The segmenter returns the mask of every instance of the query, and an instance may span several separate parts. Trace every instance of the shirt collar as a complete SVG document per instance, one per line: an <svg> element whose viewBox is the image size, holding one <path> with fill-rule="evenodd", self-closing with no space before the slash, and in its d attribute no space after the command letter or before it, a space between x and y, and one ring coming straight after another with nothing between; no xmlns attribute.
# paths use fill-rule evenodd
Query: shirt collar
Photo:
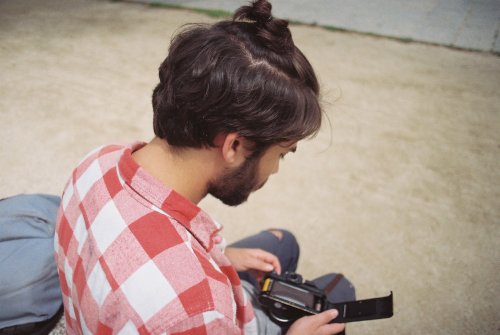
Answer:
<svg viewBox="0 0 500 335"><path fill-rule="evenodd" d="M214 247L214 237L218 234L222 227L217 223L207 214L196 205L151 175L138 165L132 156L132 152L136 151L146 144L142 142L138 142L126 147L118 163L117 167L124 184L126 184L141 197L151 204L153 209L159 210L165 212L167 216L174 219L185 227L201 244L208 252Z"/></svg>

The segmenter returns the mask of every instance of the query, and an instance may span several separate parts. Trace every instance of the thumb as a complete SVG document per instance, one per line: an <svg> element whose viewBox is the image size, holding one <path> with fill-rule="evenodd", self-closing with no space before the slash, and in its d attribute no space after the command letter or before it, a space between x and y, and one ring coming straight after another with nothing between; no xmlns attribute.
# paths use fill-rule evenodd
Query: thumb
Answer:
<svg viewBox="0 0 500 335"><path fill-rule="evenodd" d="M331 309L324 311L314 316L318 325L321 325L326 324L330 322L337 317L339 313L338 312L336 309Z"/></svg>

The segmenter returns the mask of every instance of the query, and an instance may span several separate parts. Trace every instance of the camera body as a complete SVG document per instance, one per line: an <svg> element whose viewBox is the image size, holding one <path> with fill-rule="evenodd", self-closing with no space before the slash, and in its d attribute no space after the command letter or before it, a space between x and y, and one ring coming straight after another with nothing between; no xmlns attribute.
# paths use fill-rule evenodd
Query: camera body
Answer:
<svg viewBox="0 0 500 335"><path fill-rule="evenodd" d="M353 322L386 318L392 317L393 313L393 296L392 292L388 296L363 300L350 301L335 303L329 301L324 291L319 288L312 282L303 280L301 275L294 273L287 273L280 275L274 272L266 274L262 282L261 291L259 297L259 301L262 307L273 321L283 326L288 326L296 320L304 316L317 314L329 309L338 309L339 315L332 322L338 323Z"/></svg>
<svg viewBox="0 0 500 335"><path fill-rule="evenodd" d="M323 291L318 288L314 283L308 281L304 281L301 275L296 273L287 273L280 275L273 272L266 275L262 283L259 299L260 303L274 321L280 324L288 324L303 316L316 314L326 309L327 298Z"/></svg>

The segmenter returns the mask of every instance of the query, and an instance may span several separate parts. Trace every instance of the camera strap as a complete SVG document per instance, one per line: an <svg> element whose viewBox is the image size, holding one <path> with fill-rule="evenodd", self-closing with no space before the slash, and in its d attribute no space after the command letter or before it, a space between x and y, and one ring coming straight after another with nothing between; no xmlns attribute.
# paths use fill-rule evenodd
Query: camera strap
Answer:
<svg viewBox="0 0 500 335"><path fill-rule="evenodd" d="M331 321L334 323L341 323L362 321L386 318L390 318L393 314L393 294L391 290L390 296L361 300L339 303L335 303L327 302L327 309L337 309L339 313L338 317Z"/></svg>

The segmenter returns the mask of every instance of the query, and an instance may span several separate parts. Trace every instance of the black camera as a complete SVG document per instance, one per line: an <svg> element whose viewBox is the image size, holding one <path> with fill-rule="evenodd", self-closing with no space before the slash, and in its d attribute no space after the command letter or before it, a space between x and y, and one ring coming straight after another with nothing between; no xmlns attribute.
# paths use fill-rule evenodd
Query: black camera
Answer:
<svg viewBox="0 0 500 335"><path fill-rule="evenodd" d="M304 316L316 314L329 309L338 309L339 315L331 322L341 323L371 320L391 317L393 314L393 296L392 291L389 296L377 298L336 303L328 301L326 294L312 282L303 280L301 275L294 273L287 273L280 275L273 272L267 274L262 282L261 291L259 297L259 301L272 320L282 325L287 325Z"/></svg>

